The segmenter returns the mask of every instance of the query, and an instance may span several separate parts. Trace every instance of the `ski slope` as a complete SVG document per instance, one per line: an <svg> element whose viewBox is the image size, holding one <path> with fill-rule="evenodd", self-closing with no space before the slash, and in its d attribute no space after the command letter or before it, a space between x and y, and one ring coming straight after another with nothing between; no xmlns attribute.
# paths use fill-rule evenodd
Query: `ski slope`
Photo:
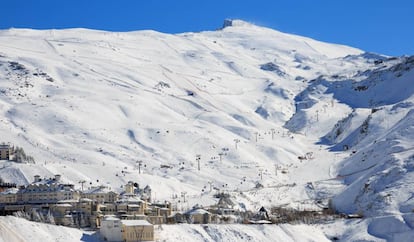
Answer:
<svg viewBox="0 0 414 242"><path fill-rule="evenodd" d="M389 57L367 53L351 47L326 43L261 27L239 20L232 20L221 30L171 35L148 30L129 32L110 32L82 29L48 30L12 29L0 31L0 135L3 141L18 145L35 158L35 164L20 164L0 161L0 178L23 185L30 183L34 174L49 177L61 173L63 181L79 186L84 179L88 186L106 185L117 191L131 179L142 186L151 185L154 200L171 200L182 210L197 204L209 205L218 201L212 195L219 191L229 192L240 208L255 210L261 207L287 205L292 207L313 208L316 200L332 200L340 212L361 213L375 221L382 216L410 217L401 220L409 229L413 203L412 149L413 63L413 57ZM186 193L186 204L180 203L172 197ZM142 165L140 174L138 167L140 160ZM264 186L257 190L257 184Z"/></svg>

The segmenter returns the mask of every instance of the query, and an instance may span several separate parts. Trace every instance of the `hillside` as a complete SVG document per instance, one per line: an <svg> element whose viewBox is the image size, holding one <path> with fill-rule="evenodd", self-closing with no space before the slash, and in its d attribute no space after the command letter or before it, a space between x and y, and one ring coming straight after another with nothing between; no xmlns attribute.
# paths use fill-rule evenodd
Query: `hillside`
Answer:
<svg viewBox="0 0 414 242"><path fill-rule="evenodd" d="M392 239L392 233L411 234L414 218L413 181L413 99L414 57L387 57L344 46L326 43L257 26L238 20L232 20L221 30L171 35L148 30L118 33L83 29L47 30L12 29L0 31L0 134L3 142L10 142L24 148L35 159L35 163L25 164L0 161L0 178L21 185L30 183L36 174L47 177L60 173L64 181L80 186L79 181L85 180L89 186L103 184L118 190L130 180L153 187L155 200L170 200L176 195L186 194L188 203L176 205L184 209L195 204L211 204L217 201L212 195L218 191L230 192L240 208L253 209L282 205L309 207L315 206L315 200L326 204L331 198L337 211L348 213L360 213L367 217L366 231L377 238ZM385 234L379 229L390 224L398 224ZM264 188L256 189L259 182Z"/></svg>

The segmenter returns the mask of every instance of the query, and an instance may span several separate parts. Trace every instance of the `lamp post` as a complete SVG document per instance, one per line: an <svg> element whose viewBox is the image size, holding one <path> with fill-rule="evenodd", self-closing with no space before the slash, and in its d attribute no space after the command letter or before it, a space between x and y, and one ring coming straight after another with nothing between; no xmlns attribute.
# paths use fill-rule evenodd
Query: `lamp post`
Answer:
<svg viewBox="0 0 414 242"><path fill-rule="evenodd" d="M263 177L263 169L259 169L259 175L261 179L262 181L263 179L262 180Z"/></svg>
<svg viewBox="0 0 414 242"><path fill-rule="evenodd" d="M201 155L197 154L196 156L196 160L198 164L198 169L200 172L200 163Z"/></svg>
<svg viewBox="0 0 414 242"><path fill-rule="evenodd" d="M82 180L78 182L81 184L81 191L83 191L83 185L86 181L85 180Z"/></svg>
<svg viewBox="0 0 414 242"><path fill-rule="evenodd" d="M222 156L225 154L221 152L219 153L218 154L220 159L220 163L222 160Z"/></svg>
<svg viewBox="0 0 414 242"><path fill-rule="evenodd" d="M143 162L144 161L140 160L138 161L137 162L138 167L139 171L139 174L141 174L141 167Z"/></svg>
<svg viewBox="0 0 414 242"><path fill-rule="evenodd" d="M238 139L234 139L235 144L235 148L237 151L237 144L241 141Z"/></svg>
<svg viewBox="0 0 414 242"><path fill-rule="evenodd" d="M186 197L185 199L187 192L181 192L181 197L183 197L183 203L187 202L186 201Z"/></svg>
<svg viewBox="0 0 414 242"><path fill-rule="evenodd" d="M274 139L275 129L273 127L271 130L272 137L272 141Z"/></svg>

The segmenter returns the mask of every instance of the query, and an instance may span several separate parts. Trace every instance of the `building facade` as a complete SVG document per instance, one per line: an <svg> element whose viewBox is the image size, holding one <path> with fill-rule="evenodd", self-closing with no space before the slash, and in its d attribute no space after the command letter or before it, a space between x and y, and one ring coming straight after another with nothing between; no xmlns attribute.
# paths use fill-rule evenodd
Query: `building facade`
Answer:
<svg viewBox="0 0 414 242"><path fill-rule="evenodd" d="M13 150L11 146L7 144L0 144L0 160L11 160L13 155Z"/></svg>
<svg viewBox="0 0 414 242"><path fill-rule="evenodd" d="M147 221L145 220L123 220L121 221L122 225L122 235L123 241L127 242L144 241L153 241L154 239L154 226Z"/></svg>
<svg viewBox="0 0 414 242"><path fill-rule="evenodd" d="M24 188L19 190L17 194L17 203L31 204L56 203L61 200L66 200L79 199L80 195L79 191L75 190L73 184L66 184L60 183L60 175L55 175L55 178L43 179L43 180L37 175L36 175L33 183L30 184Z"/></svg>
<svg viewBox="0 0 414 242"><path fill-rule="evenodd" d="M13 204L17 203L17 194L19 190L16 188L11 188L4 191L0 192L0 204Z"/></svg>
<svg viewBox="0 0 414 242"><path fill-rule="evenodd" d="M123 241L122 234L122 228L121 219L117 218L113 216L105 216L103 220L101 221L100 234L102 239L106 241L113 241L117 242L119 241Z"/></svg>
<svg viewBox="0 0 414 242"><path fill-rule="evenodd" d="M100 232L101 238L106 241L123 241L127 242L142 241L154 241L154 226L145 220L122 220L118 218L111 216L105 216L101 223Z"/></svg>
<svg viewBox="0 0 414 242"><path fill-rule="evenodd" d="M118 194L108 188L109 187L103 186L99 186L97 187L93 187L81 193L81 197L83 198L87 198L99 203L113 203L118 200Z"/></svg>

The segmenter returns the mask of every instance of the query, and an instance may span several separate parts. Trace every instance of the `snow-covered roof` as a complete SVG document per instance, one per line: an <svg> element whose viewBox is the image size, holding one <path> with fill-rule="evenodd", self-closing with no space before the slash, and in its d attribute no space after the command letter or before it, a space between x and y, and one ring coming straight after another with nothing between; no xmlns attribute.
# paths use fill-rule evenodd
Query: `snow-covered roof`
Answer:
<svg viewBox="0 0 414 242"><path fill-rule="evenodd" d="M265 220L256 220L258 221L253 220L249 220L250 223L255 224L271 224L271 221Z"/></svg>
<svg viewBox="0 0 414 242"><path fill-rule="evenodd" d="M104 216L103 220L106 221L115 221L120 220L120 219L114 216L108 215L106 216Z"/></svg>
<svg viewBox="0 0 414 242"><path fill-rule="evenodd" d="M72 205L67 203L59 203L55 205L58 207L72 207Z"/></svg>
<svg viewBox="0 0 414 242"><path fill-rule="evenodd" d="M76 203L80 201L76 199L68 199L66 200L60 200L56 203Z"/></svg>
<svg viewBox="0 0 414 242"><path fill-rule="evenodd" d="M193 215L198 214L209 214L211 213L205 210L200 208L195 208L197 209L193 209L186 212L185 214Z"/></svg>
<svg viewBox="0 0 414 242"><path fill-rule="evenodd" d="M145 202L139 198L135 196L136 197L123 197L117 201L119 202L117 203L140 203Z"/></svg>
<svg viewBox="0 0 414 242"><path fill-rule="evenodd" d="M122 224L126 226L152 226L152 224L145 220L121 220Z"/></svg>
<svg viewBox="0 0 414 242"><path fill-rule="evenodd" d="M133 207L140 207L140 205L136 204L128 204L127 206L132 208Z"/></svg>
<svg viewBox="0 0 414 242"><path fill-rule="evenodd" d="M75 191L72 184L67 184L59 183L59 182L52 179L48 179L50 180L44 180L36 182L34 182L30 184L20 191L25 193L28 192L41 192L60 191L58 192L65 191Z"/></svg>
<svg viewBox="0 0 414 242"><path fill-rule="evenodd" d="M125 192L123 192L120 194L121 196L130 197L136 196L137 195L133 193L129 193L124 191Z"/></svg>
<svg viewBox="0 0 414 242"><path fill-rule="evenodd" d="M15 188L10 188L8 189L7 189L4 191L0 193L0 194L4 195L9 194L14 194L18 193L19 189Z"/></svg>
<svg viewBox="0 0 414 242"><path fill-rule="evenodd" d="M83 193L88 194L106 193L113 192L110 188L104 186L101 186L97 187L93 187L83 192Z"/></svg>

